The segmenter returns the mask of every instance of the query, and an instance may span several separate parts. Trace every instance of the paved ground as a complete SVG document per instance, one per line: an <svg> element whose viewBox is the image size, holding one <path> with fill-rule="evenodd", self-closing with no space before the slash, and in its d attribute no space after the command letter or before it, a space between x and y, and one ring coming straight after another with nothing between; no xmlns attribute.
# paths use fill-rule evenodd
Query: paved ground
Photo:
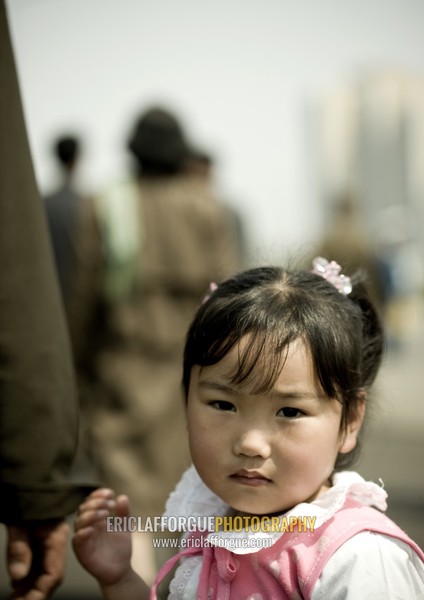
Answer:
<svg viewBox="0 0 424 600"><path fill-rule="evenodd" d="M389 495L389 515L424 548L424 392L424 320L418 330L405 341L403 349L389 354L379 377L374 406L369 412L369 419L364 447L358 469L364 476L377 482L381 478ZM100 600L97 585L79 566L70 552L66 580L54 597L58 600ZM7 584L4 569L4 532L0 527L0 598L7 598Z"/></svg>

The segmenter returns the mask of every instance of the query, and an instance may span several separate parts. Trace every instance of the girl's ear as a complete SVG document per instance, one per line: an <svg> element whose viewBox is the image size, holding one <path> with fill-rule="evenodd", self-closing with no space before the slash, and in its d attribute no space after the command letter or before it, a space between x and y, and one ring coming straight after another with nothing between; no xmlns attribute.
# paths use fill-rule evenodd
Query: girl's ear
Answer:
<svg viewBox="0 0 424 600"><path fill-rule="evenodd" d="M341 435L341 444L338 452L344 454L351 451L355 448L360 430L364 419L366 407L366 390L361 390L358 394L357 406L354 412Z"/></svg>

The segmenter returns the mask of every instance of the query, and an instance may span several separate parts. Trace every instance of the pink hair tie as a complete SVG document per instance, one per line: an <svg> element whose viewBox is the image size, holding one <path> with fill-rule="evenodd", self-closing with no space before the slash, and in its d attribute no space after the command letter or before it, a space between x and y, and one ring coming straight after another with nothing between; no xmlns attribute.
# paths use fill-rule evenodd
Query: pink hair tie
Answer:
<svg viewBox="0 0 424 600"><path fill-rule="evenodd" d="M316 257L313 261L313 267L312 272L324 278L335 287L338 291L344 295L348 295L352 290L351 278L340 273L341 269L340 265L334 261L329 262L329 261L322 257Z"/></svg>

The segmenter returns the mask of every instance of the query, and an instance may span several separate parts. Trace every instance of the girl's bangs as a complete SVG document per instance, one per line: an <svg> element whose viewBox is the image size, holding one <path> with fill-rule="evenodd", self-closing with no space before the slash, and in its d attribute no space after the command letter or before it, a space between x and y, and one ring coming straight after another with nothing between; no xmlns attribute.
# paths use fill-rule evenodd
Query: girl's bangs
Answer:
<svg viewBox="0 0 424 600"><path fill-rule="evenodd" d="M249 387L254 394L263 394L269 392L273 387L285 364L290 343L297 339L292 335L281 336L281 332L262 330L252 330L237 336L231 336L222 341L219 345L214 344L206 353L202 362L202 366L215 364L236 346L238 358L235 369L229 375L233 384Z"/></svg>

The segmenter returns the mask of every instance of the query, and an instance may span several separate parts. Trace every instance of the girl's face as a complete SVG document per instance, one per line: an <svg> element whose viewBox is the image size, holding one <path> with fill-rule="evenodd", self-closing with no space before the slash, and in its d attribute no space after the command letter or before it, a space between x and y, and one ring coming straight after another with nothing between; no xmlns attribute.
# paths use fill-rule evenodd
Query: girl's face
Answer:
<svg viewBox="0 0 424 600"><path fill-rule="evenodd" d="M231 375L237 366L239 347L235 347L217 364L204 367L194 366L191 375L187 407L189 442L194 465L206 485L232 508L240 512L252 514L269 514L283 512L299 503L314 500L331 486L330 479L338 453L353 450L362 421L362 415L348 425L346 433L340 431L342 407L336 400L325 397L317 380L309 350L298 340L291 344L284 367L271 391L263 395L254 395L248 387L231 383Z"/></svg>

